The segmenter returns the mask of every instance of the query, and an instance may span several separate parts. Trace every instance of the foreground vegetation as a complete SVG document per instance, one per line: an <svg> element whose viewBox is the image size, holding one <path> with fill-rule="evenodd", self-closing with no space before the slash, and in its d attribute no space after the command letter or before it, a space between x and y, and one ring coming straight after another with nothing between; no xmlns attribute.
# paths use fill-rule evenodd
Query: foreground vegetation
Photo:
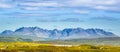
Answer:
<svg viewBox="0 0 120 52"><path fill-rule="evenodd" d="M0 45L0 52L120 52L120 47L114 46L94 46L85 44L83 45L73 45L75 46L68 45L64 45L60 46L59 44L59 46L52 44L44 44L38 43L24 42L1 42Z"/></svg>

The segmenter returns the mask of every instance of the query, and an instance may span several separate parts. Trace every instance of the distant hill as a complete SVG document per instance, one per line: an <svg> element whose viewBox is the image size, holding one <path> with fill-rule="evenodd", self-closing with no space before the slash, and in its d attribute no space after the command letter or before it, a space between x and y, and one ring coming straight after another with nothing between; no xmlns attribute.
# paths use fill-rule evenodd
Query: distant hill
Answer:
<svg viewBox="0 0 120 52"><path fill-rule="evenodd" d="M59 40L45 41L36 41L42 43L55 44L62 44L65 45L63 44L67 45L65 44L76 45L85 44L98 45L109 45L116 46L120 46L120 37L103 37L105 38L101 37L103 38L97 38L85 39L87 38L83 39L69 39L63 40Z"/></svg>
<svg viewBox="0 0 120 52"><path fill-rule="evenodd" d="M0 37L0 42L31 42L33 40L29 39L25 39L13 37Z"/></svg>
<svg viewBox="0 0 120 52"><path fill-rule="evenodd" d="M36 39L36 38L40 39L38 38L45 39L49 39L47 40L56 39L74 39L79 38L77 39L82 38L92 38L107 37L117 37L117 35L113 34L115 33L105 31L101 29L92 29L94 28L89 29L77 28L68 28L61 30L56 29L52 30L43 29L38 27L24 27L20 28L14 31L8 30L3 31L0 36L4 36L5 38L5 36L9 37L10 36L14 36L22 38L27 38L25 37L30 38Z"/></svg>

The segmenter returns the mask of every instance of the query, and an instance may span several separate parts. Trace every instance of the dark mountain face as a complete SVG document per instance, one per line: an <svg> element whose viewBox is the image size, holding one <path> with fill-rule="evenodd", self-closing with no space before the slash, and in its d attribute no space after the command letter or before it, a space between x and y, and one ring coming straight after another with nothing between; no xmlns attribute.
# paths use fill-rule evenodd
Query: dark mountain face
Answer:
<svg viewBox="0 0 120 52"><path fill-rule="evenodd" d="M6 30L4 31L0 34L7 35L12 35L14 32L10 30Z"/></svg>
<svg viewBox="0 0 120 52"><path fill-rule="evenodd" d="M21 28L20 28L14 31L15 32L8 30L4 31L0 34L3 35L7 35L5 36L10 35L16 35L27 36L31 36L44 38L57 39L62 39L77 38L89 38L104 37L116 37L116 35L110 32L107 32L101 29L89 29L75 28L69 28L61 30L56 29L52 30L48 30L37 27L23 27Z"/></svg>

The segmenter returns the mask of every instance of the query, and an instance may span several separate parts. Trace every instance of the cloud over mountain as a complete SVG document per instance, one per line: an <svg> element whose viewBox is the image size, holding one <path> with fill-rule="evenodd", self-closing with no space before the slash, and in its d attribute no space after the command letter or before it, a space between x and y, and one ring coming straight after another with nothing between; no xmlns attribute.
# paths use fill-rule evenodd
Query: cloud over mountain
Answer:
<svg viewBox="0 0 120 52"><path fill-rule="evenodd" d="M36 19L37 22L84 22L84 20L80 20L79 18L64 18L66 19L61 19L57 20L53 19Z"/></svg>
<svg viewBox="0 0 120 52"><path fill-rule="evenodd" d="M112 21L116 21L114 20L119 21L120 19L118 18L111 17L105 16L97 16L99 17L94 17L90 19L93 20L103 20Z"/></svg>

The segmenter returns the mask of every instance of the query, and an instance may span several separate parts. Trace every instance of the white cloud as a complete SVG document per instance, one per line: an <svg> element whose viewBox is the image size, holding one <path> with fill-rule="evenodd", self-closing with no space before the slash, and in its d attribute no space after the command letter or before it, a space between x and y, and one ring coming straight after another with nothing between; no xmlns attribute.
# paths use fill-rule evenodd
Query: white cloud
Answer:
<svg viewBox="0 0 120 52"><path fill-rule="evenodd" d="M87 14L91 12L87 10L86 10L76 10L73 12L80 14Z"/></svg>
<svg viewBox="0 0 120 52"><path fill-rule="evenodd" d="M32 16L37 17L48 15L47 14L39 13L38 13L9 13L4 15L7 15L20 17L34 17Z"/></svg>
<svg viewBox="0 0 120 52"><path fill-rule="evenodd" d="M82 5L114 5L120 2L116 0L72 0L67 2L70 3L68 4L73 3L71 5L79 6Z"/></svg>
<svg viewBox="0 0 120 52"><path fill-rule="evenodd" d="M40 8L36 7L25 7L22 9L29 10L40 10Z"/></svg>
<svg viewBox="0 0 120 52"><path fill-rule="evenodd" d="M94 6L95 9L101 10L105 10L114 11L118 11L120 8L119 7L109 6Z"/></svg>
<svg viewBox="0 0 120 52"><path fill-rule="evenodd" d="M20 3L20 5L29 6L36 7L40 7L43 6L41 7L50 6L61 6L56 2L26 2L24 3Z"/></svg>
<svg viewBox="0 0 120 52"><path fill-rule="evenodd" d="M18 14L18 16L43 16L43 14L37 13L25 13L21 14Z"/></svg>
<svg viewBox="0 0 120 52"><path fill-rule="evenodd" d="M119 10L120 12L119 8L120 10L120 4L119 6L120 0L71 0L66 2L68 6L75 7L87 7L91 9L105 10L116 11L117 11Z"/></svg>
<svg viewBox="0 0 120 52"><path fill-rule="evenodd" d="M18 8L23 8L27 10L39 10L41 8L46 8L50 9L50 7L54 10L53 8L58 8L56 9L60 8L58 9L63 9L67 10L68 8L68 7L72 9L72 10L76 9L75 10L77 9L78 11L78 8L84 8L84 7L89 10L91 9L95 10L93 9L102 10L116 11L120 11L119 8L120 10L120 4L119 6L120 0L13 0L15 1L11 0L0 0L0 8L11 8L15 6L18 6Z"/></svg>
<svg viewBox="0 0 120 52"><path fill-rule="evenodd" d="M14 2L12 1L14 0L0 0L0 8L14 8L16 6Z"/></svg>
<svg viewBox="0 0 120 52"><path fill-rule="evenodd" d="M0 3L0 8L12 8L14 7L10 4Z"/></svg>

